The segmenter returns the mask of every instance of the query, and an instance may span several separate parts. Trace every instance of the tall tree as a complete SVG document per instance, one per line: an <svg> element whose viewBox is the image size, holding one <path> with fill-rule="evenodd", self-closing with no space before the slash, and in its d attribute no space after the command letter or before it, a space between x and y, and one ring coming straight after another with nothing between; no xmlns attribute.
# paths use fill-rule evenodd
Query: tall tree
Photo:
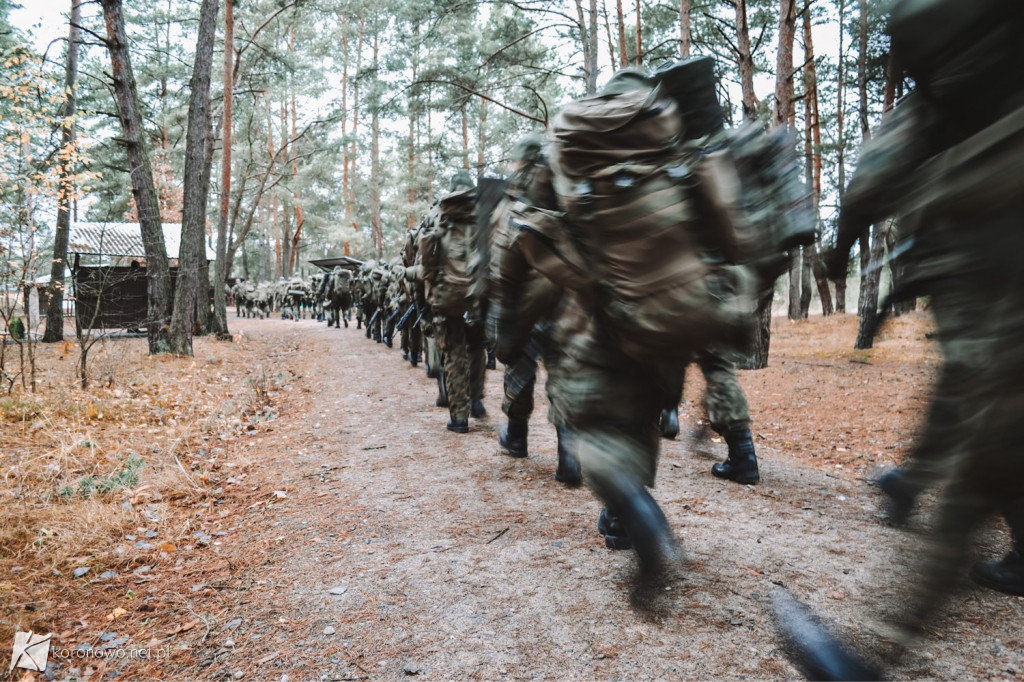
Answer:
<svg viewBox="0 0 1024 682"><path fill-rule="evenodd" d="M793 113L793 49L795 38L795 23L796 17L795 0L780 0L779 24L774 105L772 122L775 127L790 125ZM744 369L761 369L767 366L770 344L772 312L774 293L774 289L770 289L758 303L753 338L749 353L742 363Z"/></svg>
<svg viewBox="0 0 1024 682"><path fill-rule="evenodd" d="M59 168L59 185L57 221L54 241L45 332L43 342L55 342L63 340L63 306L68 247L73 199L76 190L72 180L75 171L71 166L72 156L70 152L75 146L76 128L78 54L81 37L81 0L71 0L71 7L65 69L65 99L61 113L61 142L63 151Z"/></svg>
<svg viewBox="0 0 1024 682"><path fill-rule="evenodd" d="M171 348L167 333L171 317L171 286L170 273L160 213L139 105L138 93L130 57L121 0L101 0L107 35L105 42L110 56L115 104L122 131L122 139L129 161L131 185L146 255L147 297L147 328L149 351L153 354L170 352Z"/></svg>
<svg viewBox="0 0 1024 682"><path fill-rule="evenodd" d="M211 167L206 153L211 133L210 96L213 54L219 0L203 0L200 9L199 32L190 87L191 94L188 116L184 177L184 196L178 272L170 334L171 347L174 353L191 356L193 328L196 320L196 305L208 305L206 286L200 286L200 262L206 259L205 236L207 202Z"/></svg>
<svg viewBox="0 0 1024 682"><path fill-rule="evenodd" d="M225 10L222 136L221 180L216 247L215 273L213 278L214 306L213 333L220 336L229 334L227 319L225 284L229 274L228 237L231 196L231 178L233 119L234 64L234 0L225 0Z"/></svg>

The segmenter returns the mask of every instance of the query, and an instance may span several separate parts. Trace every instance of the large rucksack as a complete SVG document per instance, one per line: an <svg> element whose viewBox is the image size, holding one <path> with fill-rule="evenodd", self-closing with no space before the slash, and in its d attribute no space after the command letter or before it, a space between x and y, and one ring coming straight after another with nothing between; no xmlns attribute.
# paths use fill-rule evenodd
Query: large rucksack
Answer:
<svg viewBox="0 0 1024 682"><path fill-rule="evenodd" d="M472 242L474 230L476 189L466 189L449 193L440 199L429 223L421 231L417 247L419 251L423 267L422 275L426 286L428 300L437 311L450 316L460 316L467 312L473 279L470 271L469 256L473 246Z"/></svg>
<svg viewBox="0 0 1024 682"><path fill-rule="evenodd" d="M753 320L746 272L702 256L698 210L684 176L691 175L682 152L682 120L675 102L658 87L643 87L569 102L552 123L547 151L556 204L561 213L521 203L514 210L515 218L536 236L524 249L539 271L551 266L567 275L558 284L581 292L583 300L590 301L605 331L614 337L619 347L636 359L648 359L652 354L683 358L713 342L740 341ZM564 224L568 239L558 239L558 223Z"/></svg>

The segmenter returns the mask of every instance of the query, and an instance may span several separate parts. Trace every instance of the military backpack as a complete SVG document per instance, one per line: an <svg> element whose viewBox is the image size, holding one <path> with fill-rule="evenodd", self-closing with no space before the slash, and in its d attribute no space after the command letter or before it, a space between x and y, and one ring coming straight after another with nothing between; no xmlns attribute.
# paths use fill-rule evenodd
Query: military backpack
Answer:
<svg viewBox="0 0 1024 682"><path fill-rule="evenodd" d="M470 272L469 256L471 252L475 221L475 204L477 194L475 188L451 192L442 197L438 203L432 219L421 231L417 247L419 251L423 268L422 274L426 287L428 300L435 309L445 315L460 316L467 312L473 278Z"/></svg>

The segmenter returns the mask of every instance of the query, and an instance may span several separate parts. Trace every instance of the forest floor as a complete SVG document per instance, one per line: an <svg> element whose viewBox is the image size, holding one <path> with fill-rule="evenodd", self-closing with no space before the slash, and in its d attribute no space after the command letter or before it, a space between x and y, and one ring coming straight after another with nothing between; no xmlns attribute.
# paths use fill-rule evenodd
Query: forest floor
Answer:
<svg viewBox="0 0 1024 682"><path fill-rule="evenodd" d="M74 386L75 346L39 347L38 394L15 393L2 399L4 487L0 497L0 642L12 642L14 629L53 632L49 679L291 680L422 679L793 679L799 676L782 654L771 616L771 594L782 585L863 646L882 615L900 609L916 576L912 566L935 498L928 497L907 532L885 526L879 514L880 495L869 481L902 458L919 424L938 360L926 312L891 321L870 351L851 351L857 322L854 316L775 323L768 369L739 374L750 401L762 476L760 486L742 486L712 478L709 467L724 456L725 444L690 437L702 417L700 372L691 372L678 440L663 442L656 495L683 545L686 560L657 611L630 607L633 553L606 550L595 526L600 505L586 488L569 489L553 480L555 440L541 392L531 426L529 459L502 456L495 439L500 420L501 371L487 373L486 416L460 436L444 430L447 411L434 406L435 383L355 328L331 329L315 321L231 320L233 343L196 338L194 358L150 358L143 339L107 339L92 351L90 389ZM1024 600L971 586L966 581L918 648L889 674L898 679L1012 679L1024 675ZM1001 557L1010 540L996 522L977 541L978 556ZM36 674L2 667L0 679L36 679Z"/></svg>

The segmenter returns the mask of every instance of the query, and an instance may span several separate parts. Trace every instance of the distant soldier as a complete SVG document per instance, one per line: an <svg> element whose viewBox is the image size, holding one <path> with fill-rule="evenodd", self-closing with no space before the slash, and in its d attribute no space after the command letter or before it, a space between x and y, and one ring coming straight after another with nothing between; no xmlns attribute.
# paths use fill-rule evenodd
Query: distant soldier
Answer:
<svg viewBox="0 0 1024 682"><path fill-rule="evenodd" d="M845 274L849 248L872 223L899 214L913 242L906 259L909 276L902 295L930 295L943 358L933 405L921 443L930 444L928 453L916 448L911 466L929 469L910 492L914 496L923 486L944 483L928 549L910 576L906 606L885 618L900 655L927 631L967 566L972 536L991 515L1004 514L1016 536L1016 549L1001 562L978 565L972 574L983 584L1015 594L1024 583L1024 568L1020 560L1020 529L1024 527L1024 460L1018 455L1020 420L1024 407L1024 251L1024 197L1019 179L1024 175L1024 59L1018 45L1024 22L1024 5L1014 0L897 0L889 21L893 58L907 69L917 88L884 119L880 131L864 146L855 175L842 199L837 250L829 259L830 274ZM778 599L779 624L795 664L815 679L876 679L879 665L854 655L826 631L806 609L787 596ZM871 642L870 649L881 654L884 642Z"/></svg>
<svg viewBox="0 0 1024 682"><path fill-rule="evenodd" d="M425 230L419 238L418 248L421 253L426 296L432 308L434 339L444 357L442 375L450 416L447 429L457 433L468 433L468 420L471 415L478 418L486 415L482 400L484 366L486 362L482 326L468 324L467 319L480 319L475 307L479 304L471 295L468 257L473 241L476 195L475 186L467 172L462 171L453 175L449 193L440 199Z"/></svg>

